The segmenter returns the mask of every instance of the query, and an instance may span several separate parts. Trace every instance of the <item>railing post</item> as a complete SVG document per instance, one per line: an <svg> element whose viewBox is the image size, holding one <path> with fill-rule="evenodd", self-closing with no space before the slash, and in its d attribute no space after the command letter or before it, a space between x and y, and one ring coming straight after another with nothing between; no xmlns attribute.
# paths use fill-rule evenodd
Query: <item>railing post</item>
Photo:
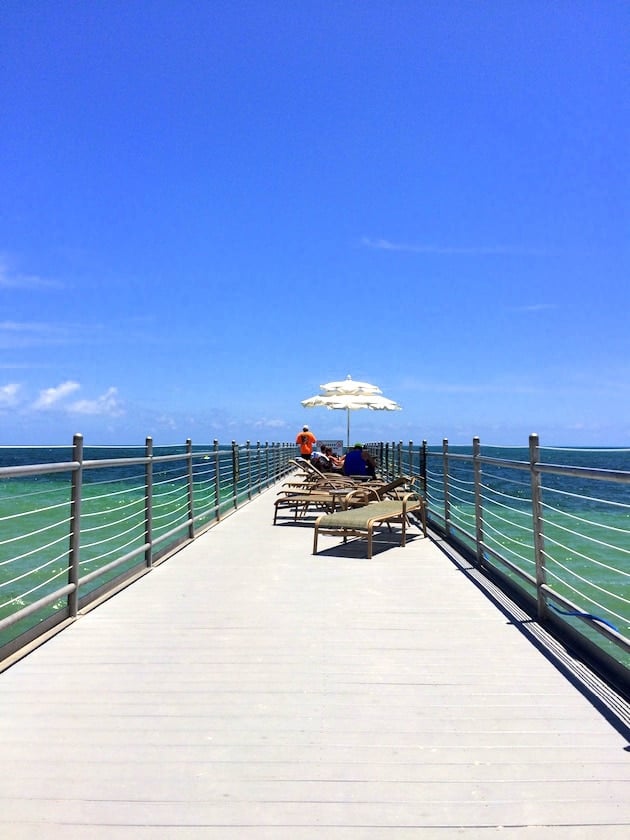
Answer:
<svg viewBox="0 0 630 840"><path fill-rule="evenodd" d="M480 441L479 437L473 437L473 461L474 483L475 517L476 537L475 536L477 565L481 567L483 560L483 515L481 486L482 472L480 458Z"/></svg>
<svg viewBox="0 0 630 840"><path fill-rule="evenodd" d="M445 437L443 440L443 486L444 508L445 532L448 537L450 534L450 499L448 466L448 441Z"/></svg>
<svg viewBox="0 0 630 840"><path fill-rule="evenodd" d="M544 547L544 538L542 508L541 474L537 467L540 460L540 450L538 434L531 434L529 438L529 450L531 481L531 489L533 528L534 551L538 620L542 623L547 617L548 611L547 600L542 588L546 583L546 571Z"/></svg>
<svg viewBox="0 0 630 840"><path fill-rule="evenodd" d="M78 613L79 591L80 534L81 526L81 509L83 462L83 435L75 434L73 438L73 449L72 460L79 463L78 468L72 472L71 480L70 531L68 579L68 583L75 588L68 594L67 605L69 616L75 619Z"/></svg>
<svg viewBox="0 0 630 840"><path fill-rule="evenodd" d="M240 473L238 451L238 444L232 439L232 472L233 494L233 505L236 510L238 507L238 484Z"/></svg>
<svg viewBox="0 0 630 840"><path fill-rule="evenodd" d="M419 470L422 483L425 502L428 507L427 489L428 491L427 476L427 441L426 439L422 441L422 445L420 457Z"/></svg>
<svg viewBox="0 0 630 840"><path fill-rule="evenodd" d="M265 440L265 483L268 488L270 484L270 457L269 442Z"/></svg>
<svg viewBox="0 0 630 840"><path fill-rule="evenodd" d="M262 486L261 479L262 475L261 456L261 445L260 441L257 441L256 448L256 475L257 479L256 482L258 495L262 492Z"/></svg>
<svg viewBox="0 0 630 840"><path fill-rule="evenodd" d="M148 460L145 466L145 544L147 547L145 550L145 565L149 568L153 566L152 557L153 546L152 539L152 517L153 495L153 442L152 437L147 437L145 441L145 454Z"/></svg>
<svg viewBox="0 0 630 840"><path fill-rule="evenodd" d="M277 444L273 441L271 442L272 452L272 463L273 483L277 482L279 477L279 458Z"/></svg>
<svg viewBox="0 0 630 840"><path fill-rule="evenodd" d="M218 523L221 517L220 490L221 490L220 475L220 466L219 443L217 439L214 439L213 444L214 452L215 474L215 518Z"/></svg>
<svg viewBox="0 0 630 840"><path fill-rule="evenodd" d="M188 497L188 510L189 528L188 526L189 537L191 540L195 538L194 513L194 493L193 470L193 463L192 442L189 437L186 441L187 471Z"/></svg>
<svg viewBox="0 0 630 840"><path fill-rule="evenodd" d="M250 442L248 439L246 442L246 457L247 465L248 487L248 500L252 500L252 481L251 458L251 453Z"/></svg>
<svg viewBox="0 0 630 840"><path fill-rule="evenodd" d="M410 476L413 476L413 442L414 441L410 440L408 446L408 472Z"/></svg>

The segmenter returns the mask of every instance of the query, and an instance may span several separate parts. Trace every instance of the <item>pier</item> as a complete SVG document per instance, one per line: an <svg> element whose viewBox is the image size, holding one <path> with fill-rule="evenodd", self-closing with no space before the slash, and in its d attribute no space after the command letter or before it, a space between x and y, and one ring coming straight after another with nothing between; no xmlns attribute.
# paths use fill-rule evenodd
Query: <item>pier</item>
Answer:
<svg viewBox="0 0 630 840"><path fill-rule="evenodd" d="M318 556L312 555L312 521L272 525L276 486L261 493L141 578L79 619L0 675L0 836L9 840L209 840L231 838L242 840L399 840L409 838L621 838L630 830L630 712L628 704L433 531L425 539L418 528L409 529L406 548L382 534L368 562L364 542L321 537Z"/></svg>

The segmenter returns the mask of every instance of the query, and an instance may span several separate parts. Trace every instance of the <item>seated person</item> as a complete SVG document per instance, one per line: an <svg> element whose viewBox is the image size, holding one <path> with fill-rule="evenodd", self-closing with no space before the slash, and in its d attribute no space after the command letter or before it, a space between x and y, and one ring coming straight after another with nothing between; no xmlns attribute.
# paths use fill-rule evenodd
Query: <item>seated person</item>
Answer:
<svg viewBox="0 0 630 840"><path fill-rule="evenodd" d="M323 446L320 451L313 452L311 458L311 463L319 470L323 472L330 471L332 470L332 463L329 458L325 448Z"/></svg>
<svg viewBox="0 0 630 840"><path fill-rule="evenodd" d="M376 463L374 459L370 453L366 449L362 449L362 456L364 460L366 465L367 473L371 478L376 478Z"/></svg>
<svg viewBox="0 0 630 840"><path fill-rule="evenodd" d="M326 455L331 463L331 468L333 472L342 472L343 470L344 458L336 456L333 452L332 448L326 446L324 449Z"/></svg>
<svg viewBox="0 0 630 840"><path fill-rule="evenodd" d="M357 442L352 449L345 456L343 467L343 471L346 476L362 476L366 477L369 475L367 462L363 456L363 445Z"/></svg>

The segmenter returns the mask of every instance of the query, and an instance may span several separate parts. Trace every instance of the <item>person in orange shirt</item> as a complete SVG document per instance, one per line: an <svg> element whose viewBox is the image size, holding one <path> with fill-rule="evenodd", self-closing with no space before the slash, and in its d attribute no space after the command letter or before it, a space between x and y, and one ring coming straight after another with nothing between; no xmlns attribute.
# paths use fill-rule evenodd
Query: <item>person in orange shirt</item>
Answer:
<svg viewBox="0 0 630 840"><path fill-rule="evenodd" d="M310 461L313 449L313 445L317 442L315 435L310 431L308 426L306 424L300 433L296 437L296 443L300 448L300 457Z"/></svg>

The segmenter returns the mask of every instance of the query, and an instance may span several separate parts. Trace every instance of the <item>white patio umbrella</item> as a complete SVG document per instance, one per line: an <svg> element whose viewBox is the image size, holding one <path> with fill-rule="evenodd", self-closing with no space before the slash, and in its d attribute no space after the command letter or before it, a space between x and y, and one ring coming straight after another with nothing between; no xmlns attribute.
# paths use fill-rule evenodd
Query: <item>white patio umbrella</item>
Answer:
<svg viewBox="0 0 630 840"><path fill-rule="evenodd" d="M346 410L347 416L347 447L349 447L350 435L350 411L362 409L379 410L401 410L401 406L393 400L383 396L381 390L376 386L368 383L353 381L349 375L346 380L328 383L320 386L324 392L302 401L302 405L308 408L325 407L331 410Z"/></svg>
<svg viewBox="0 0 630 840"><path fill-rule="evenodd" d="M331 382L319 386L326 395L333 394L359 395L362 394L381 394L382 392L378 387L369 383L353 380L349 374L345 380Z"/></svg>

